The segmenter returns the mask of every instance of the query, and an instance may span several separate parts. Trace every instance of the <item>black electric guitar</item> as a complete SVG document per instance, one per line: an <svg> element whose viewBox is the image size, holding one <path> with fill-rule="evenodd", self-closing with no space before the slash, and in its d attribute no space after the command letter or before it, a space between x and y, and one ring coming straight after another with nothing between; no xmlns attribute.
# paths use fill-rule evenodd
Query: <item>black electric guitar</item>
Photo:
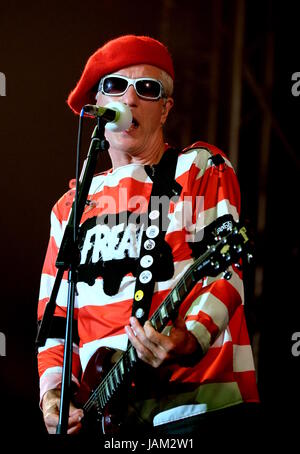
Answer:
<svg viewBox="0 0 300 454"><path fill-rule="evenodd" d="M85 415L94 414L101 423L103 434L117 434L120 421L117 416L113 414L110 407L114 400L119 399L120 391L130 385L132 381L132 375L139 359L135 349L129 342L128 348L112 366L111 359L116 351L106 347L100 347L90 359L83 376L80 387L75 396L75 403L83 408ZM249 247L250 243L247 233L246 227L232 221L229 228L229 233L221 237L216 235L213 242L207 248L206 252L196 259L191 266L184 274L151 317L150 322L157 331L161 332L168 322L176 317L179 307L198 281L206 276L216 276L223 272L223 278L230 279L232 272L226 268L230 265L237 262L243 255L249 262L252 257Z"/></svg>

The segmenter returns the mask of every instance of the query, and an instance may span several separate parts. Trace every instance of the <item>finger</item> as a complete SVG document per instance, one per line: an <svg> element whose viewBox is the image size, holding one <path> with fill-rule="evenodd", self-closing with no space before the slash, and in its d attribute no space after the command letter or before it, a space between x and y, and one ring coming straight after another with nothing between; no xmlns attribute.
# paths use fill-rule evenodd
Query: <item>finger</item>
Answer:
<svg viewBox="0 0 300 454"><path fill-rule="evenodd" d="M131 334L133 331L134 337L133 341L134 340L135 342L139 341L140 345L142 345L147 348L151 351L153 349L153 345L146 335L144 328L142 327L136 318L132 317L130 318L131 326Z"/></svg>
<svg viewBox="0 0 300 454"><path fill-rule="evenodd" d="M132 329L135 335L136 340L137 339L156 356L159 354L161 348L162 348L161 344L166 336L159 334L153 327L148 320L145 324L143 328L135 317L131 317L130 320Z"/></svg>
<svg viewBox="0 0 300 454"><path fill-rule="evenodd" d="M44 419L47 430L49 434L54 434L56 433L56 429L59 421L59 417L58 416L53 414L48 414L50 415L45 415Z"/></svg>
<svg viewBox="0 0 300 454"><path fill-rule="evenodd" d="M68 429L67 434L68 435L75 435L79 433L80 433L80 432L82 428L81 426L78 427L70 429Z"/></svg>
<svg viewBox="0 0 300 454"><path fill-rule="evenodd" d="M83 412L80 408L75 411L74 410L68 420L68 429L75 429L71 431L73 432L76 428L76 431L81 428L81 425L80 420L81 422L83 416ZM52 414L45 415L45 418L44 418L47 429L50 434L52 434L56 433L57 426L59 422L59 416L52 413Z"/></svg>
<svg viewBox="0 0 300 454"><path fill-rule="evenodd" d="M174 349L174 342L170 340L169 336L166 336L157 332L153 327L149 321L146 322L143 329L135 317L131 317L130 320L132 326L130 332L135 334L134 338L130 339L137 351L140 358L154 367L159 367L164 362L171 360L172 353ZM146 351L142 348L148 349Z"/></svg>
<svg viewBox="0 0 300 454"><path fill-rule="evenodd" d="M82 424L79 422L77 422L77 424L72 426L71 428L70 425L67 431L67 434L71 435L74 434L79 433L82 428Z"/></svg>
<svg viewBox="0 0 300 454"><path fill-rule="evenodd" d="M138 336L131 326L125 326L125 330L132 344L135 348L138 351L142 351L146 349L146 348L141 339L142 336Z"/></svg>
<svg viewBox="0 0 300 454"><path fill-rule="evenodd" d="M131 327L129 326L125 326L126 334L127 332L130 341L136 350L138 357L148 364L153 365L153 361L154 357L153 354L135 335Z"/></svg>
<svg viewBox="0 0 300 454"><path fill-rule="evenodd" d="M146 339L144 329L139 322L135 317L130 317L130 321L131 327L133 331L135 336L137 337L142 341Z"/></svg>
<svg viewBox="0 0 300 454"><path fill-rule="evenodd" d="M153 346L152 349L153 352L156 357L165 362L171 360L176 350L176 339L170 335L167 335L159 333L155 330L149 321L147 321L144 327L147 338L151 341Z"/></svg>
<svg viewBox="0 0 300 454"><path fill-rule="evenodd" d="M78 410L78 411L71 412L73 413L69 416L68 423L68 427L70 428L79 424L83 417L83 413L82 410Z"/></svg>
<svg viewBox="0 0 300 454"><path fill-rule="evenodd" d="M76 409L72 411L71 410L71 405L70 408L70 415L68 421L68 427L67 434L74 434L79 433L82 428L82 424L81 421L83 417L83 411L80 409Z"/></svg>
<svg viewBox="0 0 300 454"><path fill-rule="evenodd" d="M130 320L132 324L132 330L135 334L135 340L141 341L140 344L151 352L154 357L159 359L163 359L162 352L164 349L160 344L161 339L161 335L155 331L150 322L148 320L143 328L137 320L133 316Z"/></svg>
<svg viewBox="0 0 300 454"><path fill-rule="evenodd" d="M70 404L70 406L69 417L74 416L72 415L77 416L82 418L84 414L83 410L80 408L75 407L74 405Z"/></svg>
<svg viewBox="0 0 300 454"><path fill-rule="evenodd" d="M168 361L170 358L168 351L161 346L151 342L146 336L143 340L143 342L138 339L137 336L134 336L133 330L129 327L130 336L133 336L133 338L130 337L131 342L135 348L137 352L139 358L145 362L156 368L160 366L164 362Z"/></svg>
<svg viewBox="0 0 300 454"><path fill-rule="evenodd" d="M162 349L166 351L170 351L169 350L172 346L172 344L168 336L159 333L153 328L152 324L148 321L144 324L144 329L146 337L156 348L157 349ZM158 350L154 350L158 352L160 351Z"/></svg>

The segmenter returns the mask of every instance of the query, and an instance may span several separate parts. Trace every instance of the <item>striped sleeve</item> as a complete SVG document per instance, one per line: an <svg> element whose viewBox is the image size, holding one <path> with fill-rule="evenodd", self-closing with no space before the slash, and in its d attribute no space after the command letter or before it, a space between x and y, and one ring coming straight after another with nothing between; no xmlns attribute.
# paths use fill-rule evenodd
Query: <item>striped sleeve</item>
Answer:
<svg viewBox="0 0 300 454"><path fill-rule="evenodd" d="M234 171L226 156L220 150L210 146L210 148L201 148L198 152L191 169L189 181L189 191L194 201L193 212L193 230L189 230L194 241L202 241L204 228L221 216L231 215L235 221L238 221L240 209L240 191L238 182ZM227 326L238 306L243 303L243 288L242 273L233 265L229 268L232 273L231 280L225 280L221 274L214 278L206 277L197 285L193 294L193 300L185 314L187 328L195 335L205 353ZM222 157L221 162L212 158L217 154Z"/></svg>
<svg viewBox="0 0 300 454"><path fill-rule="evenodd" d="M40 380L40 400L49 389L60 388L63 362L65 326L65 323L57 323L66 318L68 284L67 279L67 273L64 273L59 292L57 296L55 312L51 327L52 333L46 341L45 345L39 348L37 357L38 363L38 369ZM53 208L51 214L51 224L50 237L41 275L38 309L38 320L42 319L45 307L50 298L57 270L55 264L58 252L70 211L70 194L67 192ZM79 348L74 342L73 346L72 369L72 379L75 384L79 385L78 377L80 373ZM77 319L77 310L75 301L74 319Z"/></svg>

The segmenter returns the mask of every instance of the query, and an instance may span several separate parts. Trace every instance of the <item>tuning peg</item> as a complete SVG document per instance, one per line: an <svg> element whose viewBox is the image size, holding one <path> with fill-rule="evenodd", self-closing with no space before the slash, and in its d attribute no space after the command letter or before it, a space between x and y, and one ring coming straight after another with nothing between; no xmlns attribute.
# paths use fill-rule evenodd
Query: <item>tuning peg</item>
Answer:
<svg viewBox="0 0 300 454"><path fill-rule="evenodd" d="M235 268L236 268L241 270L242 268L241 264L240 263L236 263L234 264Z"/></svg>
<svg viewBox="0 0 300 454"><path fill-rule="evenodd" d="M231 255L228 251L225 255L225 259L227 262L231 261Z"/></svg>
<svg viewBox="0 0 300 454"><path fill-rule="evenodd" d="M238 232L239 231L237 226L234 226L232 230L233 234L237 234Z"/></svg>
<svg viewBox="0 0 300 454"><path fill-rule="evenodd" d="M225 272L223 274L223 278L227 280L230 280L232 276L232 272L231 271L225 270Z"/></svg>
<svg viewBox="0 0 300 454"><path fill-rule="evenodd" d="M220 267L220 265L218 261L215 261L215 263L212 259L210 262L211 267L215 269L217 271Z"/></svg>
<svg viewBox="0 0 300 454"><path fill-rule="evenodd" d="M218 270L220 267L220 265L218 261L217 260L214 264L213 262L213 266L215 270Z"/></svg>
<svg viewBox="0 0 300 454"><path fill-rule="evenodd" d="M216 248L215 245L208 245L207 248L209 250L212 252L215 252Z"/></svg>
<svg viewBox="0 0 300 454"><path fill-rule="evenodd" d="M247 253L247 261L249 264L253 261L254 257L253 254L249 253Z"/></svg>
<svg viewBox="0 0 300 454"><path fill-rule="evenodd" d="M242 252L242 248L241 244L236 244L238 245L234 245L233 248L234 248L236 252L240 254Z"/></svg>

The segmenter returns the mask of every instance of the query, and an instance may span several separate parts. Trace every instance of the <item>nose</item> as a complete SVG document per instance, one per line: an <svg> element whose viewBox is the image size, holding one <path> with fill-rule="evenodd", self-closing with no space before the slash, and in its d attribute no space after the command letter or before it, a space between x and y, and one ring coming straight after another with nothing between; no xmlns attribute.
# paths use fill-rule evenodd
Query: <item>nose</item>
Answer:
<svg viewBox="0 0 300 454"><path fill-rule="evenodd" d="M130 85L127 90L122 97L122 102L127 105L130 106L137 106L139 98L137 94L133 85Z"/></svg>

